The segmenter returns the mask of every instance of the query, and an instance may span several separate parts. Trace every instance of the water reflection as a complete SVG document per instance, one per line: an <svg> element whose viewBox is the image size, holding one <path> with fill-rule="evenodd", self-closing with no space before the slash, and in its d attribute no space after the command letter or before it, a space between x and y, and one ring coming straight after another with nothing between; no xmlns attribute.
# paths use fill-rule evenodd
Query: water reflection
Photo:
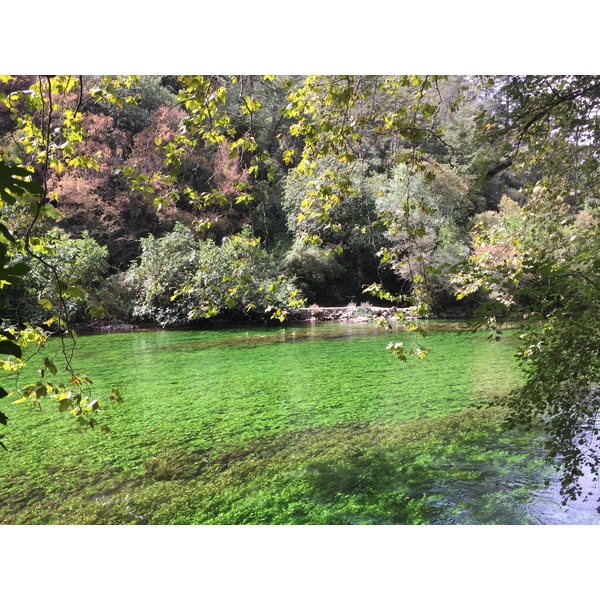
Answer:
<svg viewBox="0 0 600 600"><path fill-rule="evenodd" d="M579 480L582 490L581 496L575 500L569 500L567 504L563 506L560 491L560 483L557 477L552 477L549 487L535 492L529 506L530 514L541 524L579 524L583 525L600 524L600 514L597 510L598 506L597 499L600 495L600 489L597 482L593 481L592 475L588 472Z"/></svg>

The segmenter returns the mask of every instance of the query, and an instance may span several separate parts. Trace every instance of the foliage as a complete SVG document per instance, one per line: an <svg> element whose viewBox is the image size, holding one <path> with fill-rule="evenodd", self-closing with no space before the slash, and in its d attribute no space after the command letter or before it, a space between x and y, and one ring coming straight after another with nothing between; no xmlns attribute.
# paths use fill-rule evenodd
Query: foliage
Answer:
<svg viewBox="0 0 600 600"><path fill-rule="evenodd" d="M30 174L24 169L8 165L1 159L0 164L0 202L4 205L14 205L22 196L44 192L38 185L26 178ZM0 310L4 309L5 302L7 295L7 286L19 284L23 275L29 271L26 265L11 264L9 247L17 245L17 241L4 224L0 222ZM0 333L0 347L3 354L21 361L23 355L22 348L17 342L17 337L14 332L4 328ZM5 413L0 411L0 423L7 426L7 417ZM9 393L4 387L0 387L0 398L6 397ZM8 357L6 363L10 361ZM0 441L0 445L5 446Z"/></svg>
<svg viewBox="0 0 600 600"><path fill-rule="evenodd" d="M34 407L41 408L43 399L54 399L60 412L68 411L82 424L93 427L98 423L96 416L101 406L100 399L91 395L90 380L87 376L77 373L72 363L76 334L70 329L69 300L85 300L89 307L99 309L97 302L77 283L86 262L78 260L85 252L79 252L86 244L94 248L95 242L88 238L69 256L62 257L73 262L60 273L59 262L51 258L55 250L45 224L63 216L57 208L57 192L51 189L51 174L59 175L67 168L98 168L98 161L89 154L78 154L76 148L85 135L81 126L82 78L58 77L38 77L28 90L19 88L8 94L0 93L0 102L7 107L12 118L19 128L12 138L14 145L5 152L3 148L0 175L0 208L3 218L14 227L12 233L4 223L0 232L11 247L3 243L3 261L8 267L5 284L26 285L22 276L46 278L44 291L53 289L56 293L56 306L47 298L40 299L47 309L54 309L44 326L49 327L53 325L64 334L62 340L62 353L65 359L65 374L67 381L60 383L53 377L63 377L52 358L45 357L36 381L22 383L18 374L45 344L49 333L27 322L6 327L3 337L13 346L5 346L7 358L1 362L3 369L15 374L15 403L31 402ZM122 401L118 388L113 388L110 400ZM109 95L111 86L122 84L123 79L107 85L105 92ZM23 351L27 346L37 348L30 356ZM41 270L38 274L32 271L34 265ZM101 428L108 432L108 427L102 423ZM11 279L12 272L21 277ZM47 372L55 381L47 380ZM2 422L6 425L6 418L3 412ZM9 81L11 77L3 77L3 82ZM2 388L2 395L7 396L6 390Z"/></svg>
<svg viewBox="0 0 600 600"><path fill-rule="evenodd" d="M291 133L303 136L305 143L303 158L307 171L312 168L310 161L319 156L336 156L343 162L352 162L366 158L365 153L373 151L372 145L387 145L393 162L403 162L410 160L411 165L418 170L428 170L420 162L423 153L414 145L407 153L402 147L402 141L421 141L439 132L431 126L439 107L435 100L435 92L442 78L411 76L394 77L366 76L313 76L307 78L304 85L291 95L291 103L285 114L296 119ZM404 95L406 102L398 102L398 97ZM393 143L395 135L397 144Z"/></svg>
<svg viewBox="0 0 600 600"><path fill-rule="evenodd" d="M469 250L464 241L462 224L468 215L467 202L461 194L466 195L467 186L459 177L451 176L449 185L448 175L442 168L438 168L442 176L430 182L419 174L411 176L404 164L394 170L394 176L380 193L377 203L379 217L386 226L385 245L380 251L381 261L389 264L397 275L412 286L404 295L404 302L419 298L420 302L414 303L416 310L425 316L430 306L438 307L449 300L454 290L450 280L452 269L464 260ZM462 210L462 217L457 217L458 210Z"/></svg>
<svg viewBox="0 0 600 600"><path fill-rule="evenodd" d="M440 130L432 124L439 107L434 95L441 78L434 77L309 76L304 85L291 95L291 103L284 114L297 120L291 128L292 134L302 136L304 143L302 158L297 168L300 174L313 175L319 157L326 157L334 166L328 169L312 195L312 200L303 207L305 216L313 216L323 221L329 220L329 211L340 202L340 194L351 198L354 187L350 175L353 169L358 174L367 172L361 166L373 159L383 150L386 154L387 165L406 163L411 173L422 172L434 176L420 146L431 136L439 136ZM352 165L350 170L335 166L341 163Z"/></svg>
<svg viewBox="0 0 600 600"><path fill-rule="evenodd" d="M271 318L285 319L286 307L300 306L302 302L297 289L282 276L278 274L260 244L260 240L252 237L248 229L230 238L224 238L220 246L211 240L195 240L193 231L178 223L172 233L159 238L150 236L142 241L142 252L139 265L132 265L126 279L137 295L132 316L145 320L156 321L163 326L188 323L200 319L210 318L223 313L271 315Z"/></svg>
<svg viewBox="0 0 600 600"><path fill-rule="evenodd" d="M99 284L96 292L101 301L102 308L104 312L104 319L118 324L131 323L133 315L132 315L135 298L135 294L127 280L127 272L121 272L119 271L104 278Z"/></svg>
<svg viewBox="0 0 600 600"><path fill-rule="evenodd" d="M549 454L560 465L564 498L573 498L581 492L579 477L588 470L595 481L599 475L599 452L597 423L598 399L596 388L600 375L597 349L600 344L597 331L599 254L597 222L599 189L598 169L600 85L595 77L554 77L512 77L487 82L500 100L497 110L481 115L482 136L495 143L496 155L490 170L497 171L511 167L522 175L528 197L522 210L513 208L505 201L504 215L495 223L488 221L488 230L476 233L470 271L460 281L463 285L461 295L484 289L489 298L480 311L498 338L497 318L524 317L525 325L519 355L526 379L524 385L514 390L503 403L509 410L508 425L541 428Z"/></svg>
<svg viewBox="0 0 600 600"><path fill-rule="evenodd" d="M581 201L594 197L594 191L598 185L598 161L596 152L599 139L597 107L600 99L600 80L595 76L516 76L490 80L487 84L496 94L498 101L493 110L484 110L478 118L484 137L496 146L496 168L511 166L529 176L531 190L538 182L553 194L576 197Z"/></svg>
<svg viewBox="0 0 600 600"><path fill-rule="evenodd" d="M161 106L175 106L176 96L162 85L162 76L146 76L135 77L130 86L121 86L114 89L114 95L97 103L98 109L104 111L113 118L115 127L136 134L152 123L152 114ZM98 84L102 85L102 78L96 78L100 81L96 81L91 77L90 88Z"/></svg>
<svg viewBox="0 0 600 600"><path fill-rule="evenodd" d="M62 302L72 322L83 321L90 316L103 316L103 310L98 297L91 292L97 288L108 268L107 260L108 252L107 247L102 247L84 230L79 239L74 239L54 227L44 235L45 246L43 263L27 255L18 260L17 264L28 270L5 304L4 318L10 322L29 322L40 325L49 319L48 311ZM60 281L58 287L52 273L57 275ZM69 297L60 298L64 291L69 292Z"/></svg>
<svg viewBox="0 0 600 600"><path fill-rule="evenodd" d="M296 283L309 303L319 298L326 298L334 282L343 275L343 269L337 258L337 254L331 250L325 249L320 246L306 243L298 236L283 259L283 267L294 276Z"/></svg>
<svg viewBox="0 0 600 600"><path fill-rule="evenodd" d="M519 210L511 216L506 216L506 207L512 208L506 200L504 215L497 224L475 236L475 251L468 276L462 278L462 294L484 289L488 294L488 299L479 310L497 333L496 318L525 318L522 346L518 353L526 378L525 384L513 392L503 404L509 407L508 425L543 429L546 435L546 445L550 457L559 461L563 475L563 492L573 499L580 489L578 479L586 468L590 469L594 477L598 478L598 455L596 414L599 407L595 389L600 372L597 357L597 285L598 227L596 218L583 218L564 204L560 208L541 188L535 194L535 221L528 210L524 215Z"/></svg>
<svg viewBox="0 0 600 600"><path fill-rule="evenodd" d="M382 177L375 175L366 177L354 172L346 163L339 163L329 158L318 158L313 173L309 175L296 168L286 176L282 206L286 216L287 226L295 238L291 253L285 263L308 284L310 293L317 294L320 299L330 296L324 286L341 289L343 295L338 298L336 303L344 302L360 294L362 284L377 277L377 270L380 263L377 254L382 244L384 227L378 222L376 203L377 193L382 184ZM325 273L321 268L311 284L308 264L303 265L299 256L293 257L299 252L308 253L307 259L320 255L325 259L328 255L329 275L324 279ZM320 194L326 186L332 191L327 203L321 204ZM337 187L342 176L348 182L349 187ZM315 248L311 251L307 247L311 245Z"/></svg>
<svg viewBox="0 0 600 600"><path fill-rule="evenodd" d="M352 272L359 274L362 284L378 279L377 286L384 284L395 292L387 300L415 305L415 315L428 316L433 303L436 308L451 300L452 290L448 273L467 254L466 231L469 218L483 206L468 189L475 179L467 174L476 162L467 149L469 134L474 124L472 104L469 119L454 118L469 86L458 78L406 76L402 77L323 76L307 78L305 85L293 93L286 114L297 119L290 131L303 137L305 146L295 173L305 179L304 193L299 196L289 178L285 208L296 221L290 226L311 243L327 243L337 234L335 249L345 252L354 246L362 255L380 259L366 261L370 268L356 268L352 252L348 252ZM447 129L453 129L462 174L451 170L456 149L443 138ZM384 272L391 267L401 281L391 282ZM380 290L372 285L366 289Z"/></svg>

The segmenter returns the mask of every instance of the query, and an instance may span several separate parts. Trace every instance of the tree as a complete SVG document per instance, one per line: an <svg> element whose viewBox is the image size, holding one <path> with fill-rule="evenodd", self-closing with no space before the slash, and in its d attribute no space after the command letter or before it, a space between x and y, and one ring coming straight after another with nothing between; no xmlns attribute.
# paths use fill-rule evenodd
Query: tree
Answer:
<svg viewBox="0 0 600 600"><path fill-rule="evenodd" d="M5 369L18 372L27 361L19 345L34 342L43 347L50 332L61 336L68 383L55 384L46 380L47 372L57 377L58 367L49 359L45 359L40 380L18 388L16 402L32 401L39 408L43 398L55 398L61 411L69 410L81 422L94 427L101 400L90 396L89 380L76 373L72 358L77 339L72 327L73 309L84 303L92 314L101 315L103 309L74 276L78 254L65 256L68 243L60 248L68 265L56 260L60 237L51 233L52 222L65 217L59 208L71 201L90 197L96 223L104 216L96 212L108 199L123 204L136 197L151 201L159 212L186 198L195 210L201 213L214 207L250 204L253 200L247 175L257 176L263 158L254 139L253 115L261 103L249 94L241 96L241 114L250 118L249 126L237 130L225 106L227 93L225 77L180 76L176 83L176 96L167 90L158 78L42 76L29 78L4 77L0 80L0 104L5 108L0 122L3 128L0 192L3 223L0 249L4 274L3 285L25 285L24 275L42 292L39 308L50 312L43 324L6 324L0 341L10 358L1 363ZM210 315L221 300L230 308L239 302L248 311L266 302L262 310L278 317L284 313L286 300L296 303L296 292L292 285L273 274L254 237L237 235L234 229L230 241L218 247L206 241L205 255L226 256L224 267L239 274L239 281L227 282L228 273L221 276L222 297L209 304L205 312ZM174 295L189 298L214 286L186 280L178 281ZM195 306L188 306L188 313L201 314L206 300L200 293ZM258 282L261 299L247 293L253 278ZM199 229L207 229L211 221L200 216L195 222ZM116 387L109 399L122 401ZM220 173L212 185L213 171ZM112 257L123 260L128 254Z"/></svg>
<svg viewBox="0 0 600 600"><path fill-rule="evenodd" d="M11 205L15 203L17 199L29 193L38 194L43 193L43 189L35 183L23 178L29 175L26 170L6 165L4 161L0 161L0 197L2 202ZM0 310L3 309L7 295L7 286L21 283L21 277L27 273L29 269L28 265L19 264L15 265L11 264L9 249L11 245L17 245L17 241L5 225L0 222L0 233L3 237L0 241ZM19 337L9 329L3 329L0 333L0 351L4 354L18 361L22 359L23 353L21 346L17 342ZM7 426L7 415L0 411L0 423ZM0 387L0 398L6 397L9 393L4 387ZM9 357L4 364L10 361ZM0 441L0 445L5 446Z"/></svg>
<svg viewBox="0 0 600 600"><path fill-rule="evenodd" d="M309 296L318 293L320 298L325 298L334 303L346 303L352 298L360 295L363 285L377 278L380 261L377 255L383 243L383 226L379 224L376 203L377 194L381 187L381 177L376 174L367 175L354 171L348 163L340 163L333 159L325 157L315 159L315 166L311 175L296 168L291 170L285 181L283 205L289 231L294 235L294 243L285 259L286 265L306 283ZM329 203L321 205L320 191L329 184L334 190L340 177L350 184L347 189L340 189L330 195ZM325 212L316 215L313 205L321 206Z"/></svg>
<svg viewBox="0 0 600 600"><path fill-rule="evenodd" d="M415 171L428 171L418 144L430 135L438 135L431 124L437 108L427 95L436 89L438 77L308 77L302 86L292 79L271 85L277 78L226 78L218 76L179 76L173 94L165 91L160 80L135 77L101 77L41 76L19 80L3 77L0 102L5 108L3 138L4 195L3 219L10 213L18 218L14 231L4 228L7 283L25 271L22 255L43 266L56 299L42 298L43 306L52 311L44 325L66 334L75 346L69 299L85 301L90 312L102 310L81 286L65 281L58 264L47 258L52 255L48 224L64 217L60 204L70 196L123 199L119 186L124 185L128 196L138 196L153 203L159 211L187 199L199 216L195 224L205 231L212 223L201 215L228 204L229 208L266 202L258 184L275 180L277 167L293 166L302 153L298 168L309 174L313 158L330 154L340 163L381 161L382 153L390 152L389 160L407 161ZM255 295L247 294L249 277L267 285L265 312L282 302L296 302L293 289L269 273L253 237L237 237L235 230L228 243L204 249L208 255L231 252L234 269L245 258L250 258L250 272L242 272L223 297L225 305L236 304L236 293L245 308L260 305ZM82 421L100 406L98 399L91 400L83 388L86 383L75 371L65 345L64 355L72 391L42 380L23 388L18 401L32 400L39 407L42 398L55 396L61 410L69 409ZM176 299L197 297L188 314L199 315L204 309L203 291L207 289L196 272L192 281L183 281L172 295ZM41 345L48 334L40 328L27 325L24 329L5 328L6 349L18 358L17 341L33 335ZM329 206L337 204L329 185L318 185L312 210L328 221ZM334 171L335 185L352 197L351 180L340 168ZM188 166L199 152L205 164L216 164L219 177ZM274 143L280 139L282 123L291 130L283 145ZM287 110L276 110L290 88ZM20 369L23 362L4 361L8 369ZM258 116L263 105L268 107L270 116L262 120ZM48 364L41 372L55 374L56 366ZM398 104L397 95L404 94L408 102ZM153 148L152 156L143 156L147 148ZM110 127L113 131L110 137L102 134ZM270 155L277 144L276 160Z"/></svg>
<svg viewBox="0 0 600 600"><path fill-rule="evenodd" d="M48 319L48 309L63 302L72 322L83 322L89 315L89 310L92 306L96 315L103 315L97 289L108 269L108 249L99 245L85 229L79 238L73 238L58 228L52 228L44 234L45 248L44 264L27 256L16 259L13 265L28 268L27 273L21 277L21 282L13 284L12 292L5 303L4 311L0 313L7 322L22 323L26 322L40 324ZM51 271L47 265L51 265L59 277L64 290L70 290L70 296L61 298L54 284Z"/></svg>
<svg viewBox="0 0 600 600"><path fill-rule="evenodd" d="M565 501L582 493L579 478L587 468L598 481L600 460L599 432L597 421L600 399L596 388L600 377L598 320L600 275L598 218L600 133L598 111L600 107L600 80L595 77L540 77L491 78L485 83L497 100L496 109L483 112L479 119L482 136L497 149L484 174L488 178L510 167L522 179L527 200L524 207L476 236L470 268L461 280L463 295L481 289L488 293L488 301L479 310L494 330L497 318L524 317L523 345L518 352L526 382L499 403L508 409L507 425L542 429L550 458L558 462Z"/></svg>
<svg viewBox="0 0 600 600"><path fill-rule="evenodd" d="M390 264L395 273L404 281L407 288L416 280L420 280L422 288L427 295L427 302L438 311L453 299L454 288L450 281L451 268L463 261L469 250L465 240L465 225L473 209L467 195L468 186L462 178L438 165L435 170L436 178L427 182L421 174L411 175L404 164L394 168L393 178L383 184L377 203L378 214L387 227L385 233L385 247L379 252L383 260ZM407 198L418 198L418 210L407 208Z"/></svg>
<svg viewBox="0 0 600 600"><path fill-rule="evenodd" d="M69 265L70 269L61 269L61 263L51 258L56 252L52 236L47 234L47 223L62 216L57 207L58 194L52 188L52 176L60 174L66 167L96 168L98 162L90 155L77 153L75 147L83 138L80 109L83 101L82 78L59 77L38 77L28 90L20 87L14 92L0 94L0 100L9 110L11 116L19 126L17 134L12 133L8 151L3 149L0 164L0 208L4 222L1 227L0 251L4 275L2 280L3 306L10 287L22 284L24 277L30 275L34 264L40 268L46 281L45 290L56 294L54 305L49 298L40 298L41 306L51 311L44 328L29 324L4 324L0 342L7 358L0 363L5 370L18 373L29 360L22 349L28 345L44 346L52 328L61 333L63 355L67 380L60 383L49 381L47 373L56 378L59 369L53 360L45 356L38 381L21 384L14 391L17 397L14 403L32 402L34 406L41 408L43 399L54 399L60 411L68 411L81 423L94 428L98 423L96 416L101 407L101 399L92 395L89 378L76 372L72 361L76 338L71 326L69 305L70 299L85 301L90 311L101 311L98 302L76 283L78 266L76 259ZM122 398L117 388L113 388L109 400L121 402ZM6 414L1 413L0 422L7 424ZM8 391L2 387L0 397L8 396ZM11 77L2 77L2 83L10 82ZM109 431L106 424L100 424L102 430ZM107 87L102 93L109 94L111 88Z"/></svg>
<svg viewBox="0 0 600 600"><path fill-rule="evenodd" d="M597 480L599 470L597 412L599 407L596 389L598 380L597 294L599 281L597 214L599 191L600 80L593 76L480 78L479 94L483 97L482 109L475 120L479 130L475 143L486 150L471 161L471 199L482 194L488 198L488 208L501 208L501 221L489 230L475 234L467 279L458 277L460 296L485 292L488 299L478 312L492 331L492 339L501 337L496 320L525 316L524 346L519 352L527 382L501 403L508 409L508 424L543 428L550 458L559 460L565 497L573 497L581 491L576 480L587 467ZM306 143L300 168L311 176L317 156L352 164L363 163L382 142L391 161L408 165L403 201L392 211L404 261L397 261L395 268L411 277L411 293L400 297L415 303L419 313L427 315L428 295L424 285L428 250L423 246L435 225L419 215L428 205L419 200L420 191L415 188L422 173L425 183L434 181L436 174L426 148L447 144L436 121L440 105L432 101L432 91L440 88L436 78L381 79L356 77L308 78L306 85L297 92L288 113L299 119L293 130L303 135ZM348 177L335 176L316 189L304 206L306 222L328 223L332 213L352 187ZM394 88L396 100L413 92L414 103L389 104L385 93ZM368 288L381 297L396 298L377 285ZM524 207L511 212L508 193ZM407 354L393 347L401 359Z"/></svg>

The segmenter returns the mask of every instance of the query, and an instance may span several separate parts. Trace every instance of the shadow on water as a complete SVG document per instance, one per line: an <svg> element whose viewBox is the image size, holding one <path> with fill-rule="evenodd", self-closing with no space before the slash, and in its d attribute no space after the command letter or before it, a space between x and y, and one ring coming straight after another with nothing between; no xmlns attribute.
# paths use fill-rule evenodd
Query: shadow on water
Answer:
<svg viewBox="0 0 600 600"><path fill-rule="evenodd" d="M345 449L342 455L318 457L308 462L305 469L298 474L306 491L306 500L328 511L328 523L451 524L600 524L600 517L593 502L578 501L562 506L558 484L543 485L553 472L532 439L516 434L508 434L495 427L486 427L476 418L477 430L472 429L467 415L464 428L448 429L448 422L458 417L436 419L429 431L420 431L415 442L415 424L407 424L406 431L391 432L386 439L377 428L365 430L361 439L355 439L356 445L348 444L347 432L332 431L330 435L344 437Z"/></svg>
<svg viewBox="0 0 600 600"><path fill-rule="evenodd" d="M340 522L367 522L451 524L533 524L538 520L530 515L527 505L532 496L531 482L513 473L508 474L504 465L490 465L476 463L444 465L442 460L432 458L421 463L416 459L399 465L392 457L380 452L367 452L336 463L316 461L309 466L304 477L310 488L309 496L312 501L321 504L337 505ZM344 504L348 507L361 506L363 510L358 514L343 509Z"/></svg>

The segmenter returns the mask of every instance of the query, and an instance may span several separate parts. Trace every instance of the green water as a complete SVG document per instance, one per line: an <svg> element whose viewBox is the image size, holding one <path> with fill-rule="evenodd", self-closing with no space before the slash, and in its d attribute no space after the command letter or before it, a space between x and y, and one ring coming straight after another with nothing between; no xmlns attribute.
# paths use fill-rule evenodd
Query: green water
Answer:
<svg viewBox="0 0 600 600"><path fill-rule="evenodd" d="M594 506L562 509L555 494L542 485L549 475L534 437L502 431L500 414L470 409L471 404L505 392L519 382L513 355L517 338L508 331L501 343L490 344L485 333L434 332L427 338L432 350L427 360L402 364L384 349L390 340L411 339L407 333L388 332L372 324L332 324L328 325L173 332L161 331L79 337L76 358L77 369L91 376L98 394L118 385L126 403L106 406L101 418L111 427L111 436L80 428L48 401L41 414L24 405L4 405L10 420L0 470L0 523L503 523L596 522Z"/></svg>

